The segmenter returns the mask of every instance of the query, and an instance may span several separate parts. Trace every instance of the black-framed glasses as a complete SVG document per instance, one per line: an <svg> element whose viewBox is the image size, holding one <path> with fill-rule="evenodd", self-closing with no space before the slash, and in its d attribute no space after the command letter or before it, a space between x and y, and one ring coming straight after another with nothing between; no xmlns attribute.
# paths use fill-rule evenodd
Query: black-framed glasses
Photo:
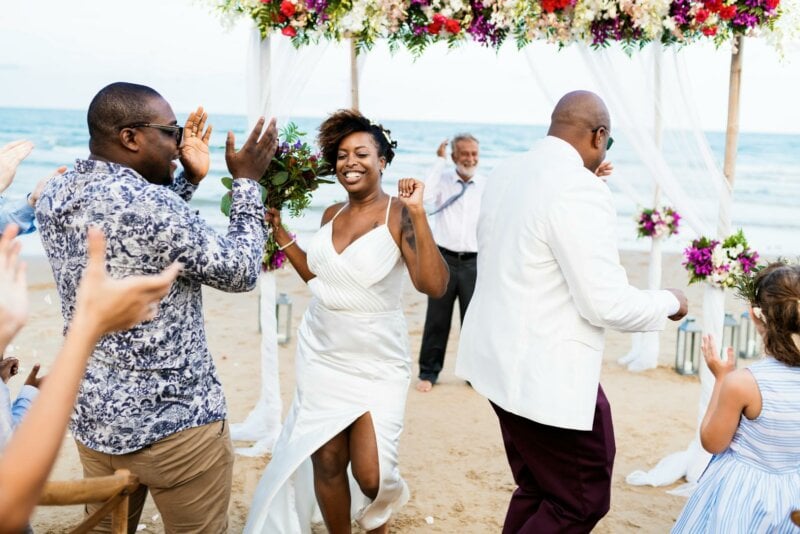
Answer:
<svg viewBox="0 0 800 534"><path fill-rule="evenodd" d="M171 132L175 138L178 145L181 143L183 135L184 127L177 125L167 125L145 122L139 122L124 126L120 129L146 127L155 128L164 131Z"/></svg>
<svg viewBox="0 0 800 534"><path fill-rule="evenodd" d="M598 132L600 129L604 129L607 132L608 136L606 150L609 150L613 145L614 141L613 137L611 137L610 133L607 127L601 125L591 130L593 134Z"/></svg>

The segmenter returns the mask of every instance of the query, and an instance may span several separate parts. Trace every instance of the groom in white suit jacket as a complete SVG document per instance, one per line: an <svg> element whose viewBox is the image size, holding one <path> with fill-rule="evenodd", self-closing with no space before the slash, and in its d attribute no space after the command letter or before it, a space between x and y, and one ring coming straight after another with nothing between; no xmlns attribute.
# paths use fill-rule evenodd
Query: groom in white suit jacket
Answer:
<svg viewBox="0 0 800 534"><path fill-rule="evenodd" d="M464 322L455 374L471 382L474 389L489 399L498 416L508 458L517 485L505 521L503 533L588 532L608 512L615 445L609 405L598 383L606 328L629 332L663 330L667 318L677 321L687 313L686 298L680 290L640 290L631 286L621 265L615 239L616 214L608 186L594 174L612 143L609 114L602 100L592 92L578 91L563 96L553 111L548 136L536 142L531 150L498 166L491 175L492 186L485 191L478 226L478 275L475 293Z"/></svg>

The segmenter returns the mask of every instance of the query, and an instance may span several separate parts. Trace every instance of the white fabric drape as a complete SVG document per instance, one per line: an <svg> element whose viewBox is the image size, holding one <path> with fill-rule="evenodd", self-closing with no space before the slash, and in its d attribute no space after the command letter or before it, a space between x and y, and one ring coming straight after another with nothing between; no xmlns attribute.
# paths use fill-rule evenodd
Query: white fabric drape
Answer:
<svg viewBox="0 0 800 534"><path fill-rule="evenodd" d="M295 50L288 38L267 38L262 40L257 29L253 28L248 56L247 89L248 128L252 128L260 116L277 118L280 126L286 123L306 84L314 75L315 69L327 47L327 43ZM262 339L260 346L261 368L261 383L259 400L243 422L231 425L232 440L255 441L253 446L246 448L237 448L237 453L249 456L263 455L270 452L281 430L282 407L278 369L277 326L275 313L276 285L275 275L271 272L263 272L259 278L260 300L260 322Z"/></svg>

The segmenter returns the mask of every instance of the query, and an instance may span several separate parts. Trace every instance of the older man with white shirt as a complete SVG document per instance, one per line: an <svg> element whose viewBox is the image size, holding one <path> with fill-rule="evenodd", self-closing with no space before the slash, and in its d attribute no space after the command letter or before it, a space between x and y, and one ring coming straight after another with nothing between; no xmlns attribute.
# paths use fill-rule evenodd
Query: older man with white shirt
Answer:
<svg viewBox="0 0 800 534"><path fill-rule="evenodd" d="M446 294L440 298L429 297L419 359L419 381L416 387L418 391L429 392L436 382L443 367L455 301L459 302L460 319L462 323L473 294L477 272L477 224L481 200L487 181L477 171L479 159L479 142L472 134L464 133L454 137L451 143L453 168L446 168L446 155L447 139L437 149L437 162L425 182L424 201L433 205L430 215L433 219L433 235L441 253L449 266L450 276Z"/></svg>
<svg viewBox="0 0 800 534"><path fill-rule="evenodd" d="M499 419L508 460L517 485L505 521L503 533L589 532L609 510L611 477L615 446L610 408L599 382L606 327L622 331L663 330L667 318L678 320L688 312L686 298L680 290L642 291L630 285L619 258L614 232L616 216L609 187L594 174L612 144L609 114L602 100L592 92L578 91L565 95L554 108L547 137L536 142L531 150L499 165L491 175L492 187L485 192L478 227L478 277L473 301L463 324L456 373L489 399Z"/></svg>

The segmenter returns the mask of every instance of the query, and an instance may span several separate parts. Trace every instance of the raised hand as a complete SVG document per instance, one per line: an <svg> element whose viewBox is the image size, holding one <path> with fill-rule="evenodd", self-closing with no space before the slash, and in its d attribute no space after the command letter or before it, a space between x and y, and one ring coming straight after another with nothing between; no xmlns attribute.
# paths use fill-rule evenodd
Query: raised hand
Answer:
<svg viewBox="0 0 800 534"><path fill-rule="evenodd" d="M18 140L7 144L0 149L0 194L12 183L18 166L30 153L35 146L32 142L25 140Z"/></svg>
<svg viewBox="0 0 800 534"><path fill-rule="evenodd" d="M436 152L438 157L444 158L446 157L447 149L448 139L445 139L445 140L441 142Z"/></svg>
<svg viewBox="0 0 800 534"><path fill-rule="evenodd" d="M62 174L67 171L67 166L60 166L54 173L47 177L40 180L34 189L28 197L28 204L34 208L44 188L49 181L49 180L58 175Z"/></svg>
<svg viewBox="0 0 800 534"><path fill-rule="evenodd" d="M187 180L196 186L207 175L210 167L209 143L213 126L210 125L204 130L206 124L207 116L202 106L199 106L196 111L190 113L184 127L183 138L180 147L180 158Z"/></svg>
<svg viewBox="0 0 800 534"><path fill-rule="evenodd" d="M726 375L736 369L736 362L733 347L728 347L726 352L727 356L725 360L721 359L712 335L704 335L702 339L701 348L706 364L716 380L720 380Z"/></svg>
<svg viewBox="0 0 800 534"><path fill-rule="evenodd" d="M144 321L153 319L157 315L159 301L168 293L182 266L177 262L172 264L158 275L144 275L115 279L109 276L105 269L105 257L106 241L101 231L91 227L88 232L88 262L76 294L76 308L72 323L99 335L129 328Z"/></svg>
<svg viewBox="0 0 800 534"><path fill-rule="evenodd" d="M228 168L233 178L247 178L255 180L260 179L268 167L277 149L278 143L278 135L275 117L271 120L262 135L265 120L262 116L258 121L244 144L240 150L235 151L235 140L233 132L228 132L225 157Z"/></svg>
<svg viewBox="0 0 800 534"><path fill-rule="evenodd" d="M413 178L404 178L399 180L398 185L398 192L400 201L411 210L417 209L424 210L423 205L423 201L424 183Z"/></svg>
<svg viewBox="0 0 800 534"><path fill-rule="evenodd" d="M19 366L19 362L16 358L10 357L8 358L3 358L0 362L0 378L6 384L10 378L18 373Z"/></svg>
<svg viewBox="0 0 800 534"><path fill-rule="evenodd" d="M40 365L38 363L34 365L25 381L25 385L29 385L34 387L38 389L41 385L45 378L44 376L40 377L37 375L40 369Z"/></svg>
<svg viewBox="0 0 800 534"><path fill-rule="evenodd" d="M28 297L26 287L26 267L24 263L19 261L20 243L14 240L18 232L17 224L10 224L5 228L0 239L0 354L4 351L7 345L27 321L28 313Z"/></svg>

